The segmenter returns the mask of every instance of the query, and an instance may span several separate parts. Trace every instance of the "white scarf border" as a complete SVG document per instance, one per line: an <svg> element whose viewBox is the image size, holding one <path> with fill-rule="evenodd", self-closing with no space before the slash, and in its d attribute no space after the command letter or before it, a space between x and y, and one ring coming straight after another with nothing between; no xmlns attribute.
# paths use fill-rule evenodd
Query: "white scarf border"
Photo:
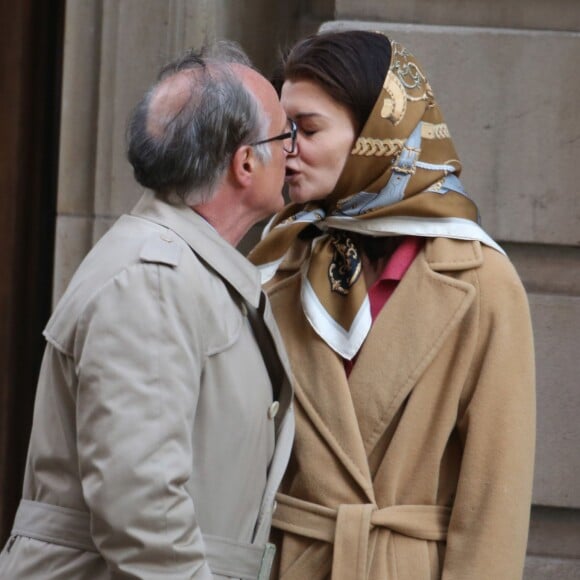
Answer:
<svg viewBox="0 0 580 580"><path fill-rule="evenodd" d="M422 237L443 237L453 239L478 241L505 255L505 251L478 225L470 220L459 218L431 218L398 216L373 218L366 220L354 220L348 217L330 216L315 224L322 229L333 228L374 236L384 236L407 235ZM369 300L367 296L353 322L350 329L346 330L333 319L317 297L307 277L309 260L302 265L301 301L304 313L315 332L336 352L343 358L350 360L358 353L372 325ZM259 267L263 284L273 278L284 257ZM312 240L314 244L321 242L324 236ZM263 232L269 231L271 224L268 224Z"/></svg>

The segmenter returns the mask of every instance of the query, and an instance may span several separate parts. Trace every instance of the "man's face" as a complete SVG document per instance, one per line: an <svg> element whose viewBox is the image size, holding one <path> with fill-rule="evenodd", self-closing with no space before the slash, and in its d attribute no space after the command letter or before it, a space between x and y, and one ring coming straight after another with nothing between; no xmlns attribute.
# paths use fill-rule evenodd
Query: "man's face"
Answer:
<svg viewBox="0 0 580 580"><path fill-rule="evenodd" d="M290 141L274 140L259 146L270 148L270 159L262 162L259 158L255 158L256 164L250 191L246 199L246 203L254 216L256 222L268 217L284 207L284 200L282 192L284 186L286 153L284 147L290 148ZM264 77L255 71L243 66L239 66L237 71L246 86L260 103L269 123L268 131L264 139L274 137L289 131L289 122L273 87Z"/></svg>
<svg viewBox="0 0 580 580"><path fill-rule="evenodd" d="M285 176L286 149L290 145L289 141L275 140L264 145L270 149L270 159L260 163L256 173L255 185L254 190L257 207L261 206L264 218L282 209L284 202L282 194ZM265 98L261 98L262 105L270 122L267 138L271 138L290 131L290 124L274 90L266 92Z"/></svg>

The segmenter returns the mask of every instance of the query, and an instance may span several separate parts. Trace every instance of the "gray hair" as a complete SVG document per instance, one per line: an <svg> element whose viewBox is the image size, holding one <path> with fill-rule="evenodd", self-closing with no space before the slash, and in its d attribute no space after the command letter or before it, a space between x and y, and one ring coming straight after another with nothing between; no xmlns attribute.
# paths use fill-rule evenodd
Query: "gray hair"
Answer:
<svg viewBox="0 0 580 580"><path fill-rule="evenodd" d="M222 41L200 52L188 51L182 57L167 64L160 71L157 83L152 86L135 108L130 118L127 132L128 158L133 168L135 178L142 186L154 190L167 201L172 201L174 196L190 205L208 201L225 173L236 150L240 147L267 138L270 121L261 104L252 92L245 87L232 69L231 64L241 64L253 68L249 59L239 46L231 42ZM270 160L270 149L264 145L255 146L256 155L262 163ZM157 102L164 99L164 104L160 107Z"/></svg>

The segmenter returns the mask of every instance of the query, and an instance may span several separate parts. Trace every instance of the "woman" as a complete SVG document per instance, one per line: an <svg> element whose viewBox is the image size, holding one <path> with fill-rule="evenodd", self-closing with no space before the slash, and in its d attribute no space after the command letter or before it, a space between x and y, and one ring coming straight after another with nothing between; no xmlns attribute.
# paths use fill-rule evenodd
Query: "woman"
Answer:
<svg viewBox="0 0 580 580"><path fill-rule="evenodd" d="M534 373L531 328L525 292L503 250L478 226L478 212L458 178L461 166L429 83L412 53L379 33L352 31L324 34L301 41L291 50L283 66L281 100L288 115L298 126L297 142L287 161L287 182L292 203L273 220L251 257L265 273L273 308L295 369L297 433L293 459L279 496L274 524L278 534L280 579L464 580L515 579L522 576L530 508L534 445Z"/></svg>

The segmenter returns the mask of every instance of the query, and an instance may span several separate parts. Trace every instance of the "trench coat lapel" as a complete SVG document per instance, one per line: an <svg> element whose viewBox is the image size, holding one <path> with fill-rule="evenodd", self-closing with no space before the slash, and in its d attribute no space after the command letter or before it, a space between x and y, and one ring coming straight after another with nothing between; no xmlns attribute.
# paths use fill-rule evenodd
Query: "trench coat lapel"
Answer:
<svg viewBox="0 0 580 580"><path fill-rule="evenodd" d="M221 237L213 227L203 218L189 207L183 204L170 205L161 201L150 191L146 191L131 212L131 214L152 221L170 229L179 236L191 247L193 251L234 288L252 307L257 308L259 304L261 291L261 284L259 272L243 255Z"/></svg>
<svg viewBox="0 0 580 580"><path fill-rule="evenodd" d="M417 256L385 308L381 311L364 344L349 379L353 405L357 417L364 418L359 424L363 443L367 455L371 453L378 440L427 367L437 355L449 334L463 318L475 295L475 288L470 284L458 280L441 272L446 271L472 268L481 264L482 258L479 243L472 244L443 239L437 239L426 242L426 248ZM446 252L450 245L459 246L453 253ZM448 263L445 256L455 256L456 260ZM462 256L457 258L457 251L462 251Z"/></svg>

